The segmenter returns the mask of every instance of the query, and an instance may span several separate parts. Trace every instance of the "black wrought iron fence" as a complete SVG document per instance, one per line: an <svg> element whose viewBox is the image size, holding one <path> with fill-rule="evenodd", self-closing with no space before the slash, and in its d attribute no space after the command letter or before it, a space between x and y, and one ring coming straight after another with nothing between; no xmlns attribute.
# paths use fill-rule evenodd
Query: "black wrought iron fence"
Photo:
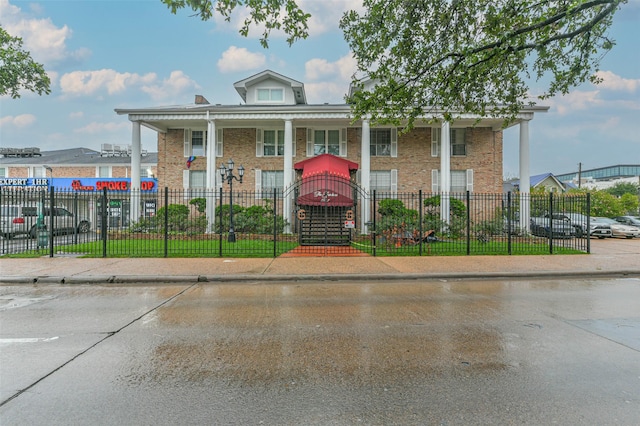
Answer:
<svg viewBox="0 0 640 426"><path fill-rule="evenodd" d="M93 191L57 191L51 188L38 191L30 191L1 188L0 195L2 229L1 254L50 255L78 255L96 257L275 257L283 255L326 255L339 254L384 256L545 254L579 252L590 252L589 195L527 194L510 193L500 194L458 193L436 194L419 191L398 193L374 191L369 195L353 190L353 205L331 206L327 195L327 204L304 205L295 198L298 193L274 190L265 192L209 190L170 190L166 188L156 193ZM567 220L567 212L584 219Z"/></svg>

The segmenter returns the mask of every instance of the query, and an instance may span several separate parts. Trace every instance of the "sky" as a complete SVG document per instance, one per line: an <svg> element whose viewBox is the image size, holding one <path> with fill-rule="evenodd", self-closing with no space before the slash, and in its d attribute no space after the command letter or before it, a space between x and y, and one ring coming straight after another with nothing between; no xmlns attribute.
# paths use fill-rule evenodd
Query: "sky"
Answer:
<svg viewBox="0 0 640 426"><path fill-rule="evenodd" d="M304 83L308 103L343 103L356 64L338 26L343 11L361 8L361 0L298 0L299 5L312 15L308 39L299 41L290 47L282 34L272 33L269 49L262 48L259 42L260 31L253 29L247 38L237 34L244 16L237 12L229 23L218 17L204 23L189 9L174 14L159 0L48 0L34 1L0 0L0 24L9 34L23 38L23 48L31 52L33 58L43 64L52 81L52 94L42 96L23 91L21 98L0 97L0 147L39 147L42 151L79 147L99 150L102 143L127 144L131 142L131 125L126 116L116 115L114 108L140 108L194 103L195 94L203 95L211 104L234 104L242 102L232 83L268 69ZM579 162L583 170L620 164L640 164L640 0L630 0L616 15L609 34L618 43L602 60L599 73L604 82L597 86L586 83L563 95L537 103L550 107L549 112L537 114L530 124L530 174L550 173L559 174L577 171ZM519 131L517 126L504 132L504 177L517 177L519 173L518 147ZM156 133L142 127L143 150L156 151ZM539 83L532 81L531 93L541 92Z"/></svg>

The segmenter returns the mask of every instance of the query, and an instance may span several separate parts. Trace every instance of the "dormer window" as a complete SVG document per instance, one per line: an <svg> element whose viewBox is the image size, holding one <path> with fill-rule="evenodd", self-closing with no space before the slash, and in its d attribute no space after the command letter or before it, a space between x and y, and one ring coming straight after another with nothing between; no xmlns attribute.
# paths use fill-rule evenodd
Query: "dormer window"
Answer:
<svg viewBox="0 0 640 426"><path fill-rule="evenodd" d="M261 88L257 90L257 102L284 102L284 92L282 88Z"/></svg>

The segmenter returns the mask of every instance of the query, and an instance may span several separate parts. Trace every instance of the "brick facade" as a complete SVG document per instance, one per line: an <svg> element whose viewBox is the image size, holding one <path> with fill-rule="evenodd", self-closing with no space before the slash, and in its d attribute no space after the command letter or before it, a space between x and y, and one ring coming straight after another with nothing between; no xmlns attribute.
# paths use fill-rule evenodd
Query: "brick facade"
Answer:
<svg viewBox="0 0 640 426"><path fill-rule="evenodd" d="M432 170L440 170L440 157L431 156L431 128L421 127L405 133L398 131L398 146L397 157L371 157L371 170L398 170L398 191L403 192L422 190L431 193L432 184L431 177ZM451 156L451 170L461 170L472 169L474 173L474 192L500 193L502 189L502 132L486 127L469 128L464 132L467 143L467 156ZM255 190L255 170L259 169L264 171L285 169L283 157L256 157L256 128L223 128L223 156L215 159L216 168L231 157L237 166L243 165L246 170L242 186L244 190ZM166 133L158 133L158 182L160 188L166 186L172 189L183 188L183 171L187 169L184 153L184 129L171 129ZM347 159L361 165L361 127L350 127L347 132ZM293 164L306 159L306 127L296 127L294 122L296 148ZM206 170L206 158L198 157L191 165L190 170Z"/></svg>

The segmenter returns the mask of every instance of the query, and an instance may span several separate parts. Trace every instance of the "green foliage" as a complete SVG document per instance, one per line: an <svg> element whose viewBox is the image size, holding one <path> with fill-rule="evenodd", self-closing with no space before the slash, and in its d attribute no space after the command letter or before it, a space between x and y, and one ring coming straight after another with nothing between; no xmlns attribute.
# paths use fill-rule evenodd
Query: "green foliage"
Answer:
<svg viewBox="0 0 640 426"><path fill-rule="evenodd" d="M435 215L439 216L440 213L441 197L442 196L438 195L425 199L423 202L426 209L427 214L431 215ZM465 203L461 201L456 198L449 198L450 212L451 216L456 217L464 217L466 214L466 207Z"/></svg>
<svg viewBox="0 0 640 426"><path fill-rule="evenodd" d="M168 215L167 226L169 231L184 231L188 229L189 208L185 205L181 204L172 204L165 207L161 207L157 213L158 221L162 224L164 224L165 212L166 211Z"/></svg>
<svg viewBox="0 0 640 426"><path fill-rule="evenodd" d="M204 21L211 19L214 13L218 13L229 22L232 14L237 7L243 9L240 13L247 16L239 32L244 37L248 36L250 27L255 26L264 29L260 42L263 47L268 47L268 40L272 29L281 30L287 35L287 41L290 45L300 38L306 39L308 35L308 26L307 21L311 16L298 7L295 0L210 0L206 1L198 0L161 0L175 15L179 9L189 7Z"/></svg>
<svg viewBox="0 0 640 426"><path fill-rule="evenodd" d="M190 199L189 203L190 205L194 205L198 211L200 213L204 213L206 210L206 199L201 197L198 198Z"/></svg>
<svg viewBox="0 0 640 426"><path fill-rule="evenodd" d="M234 231L238 233L271 234L274 232L274 213L270 203L266 203L266 207L255 205L247 208L237 205L233 205L234 219ZM230 206L228 204L217 207L216 212L216 232L226 232L230 225ZM281 215L277 215L275 227L278 233L282 233L286 225L286 221Z"/></svg>
<svg viewBox="0 0 640 426"><path fill-rule="evenodd" d="M605 191L617 197L621 197L625 194L629 194L633 195L637 197L640 190L639 185L634 183L626 182L619 182L613 186L604 190Z"/></svg>
<svg viewBox="0 0 640 426"><path fill-rule="evenodd" d="M619 198L617 198L609 193L604 191L595 191L591 193L591 216L612 217L619 216L625 213L623 206Z"/></svg>
<svg viewBox="0 0 640 426"><path fill-rule="evenodd" d="M630 193L624 193L620 198L620 202L622 206L623 211L628 215L636 215L639 210L639 203L638 196Z"/></svg>
<svg viewBox="0 0 640 426"><path fill-rule="evenodd" d="M39 95L51 93L50 84L50 79L46 73L43 66L32 59L30 53L22 49L22 39L18 37L12 37L0 26L0 96L8 95L15 99L20 98L20 90L27 90L38 94Z"/></svg>
<svg viewBox="0 0 640 426"><path fill-rule="evenodd" d="M353 114L356 119L370 117L375 124L390 123L396 125L407 119L406 130L412 129L415 120L424 115L425 109L443 111L445 121L453 121L459 113L472 113L481 116L504 116L513 121L519 111L529 103L529 80L531 76L547 86L540 99L566 93L585 81L600 82L595 73L604 54L615 44L607 35L615 12L628 0L577 1L499 0L484 1L470 0L441 0L419 1L395 0L365 0L362 10L347 12L341 20L340 26L358 64L358 72L352 83L362 90L369 79L380 83L373 88L354 92L349 101L353 106Z"/></svg>

